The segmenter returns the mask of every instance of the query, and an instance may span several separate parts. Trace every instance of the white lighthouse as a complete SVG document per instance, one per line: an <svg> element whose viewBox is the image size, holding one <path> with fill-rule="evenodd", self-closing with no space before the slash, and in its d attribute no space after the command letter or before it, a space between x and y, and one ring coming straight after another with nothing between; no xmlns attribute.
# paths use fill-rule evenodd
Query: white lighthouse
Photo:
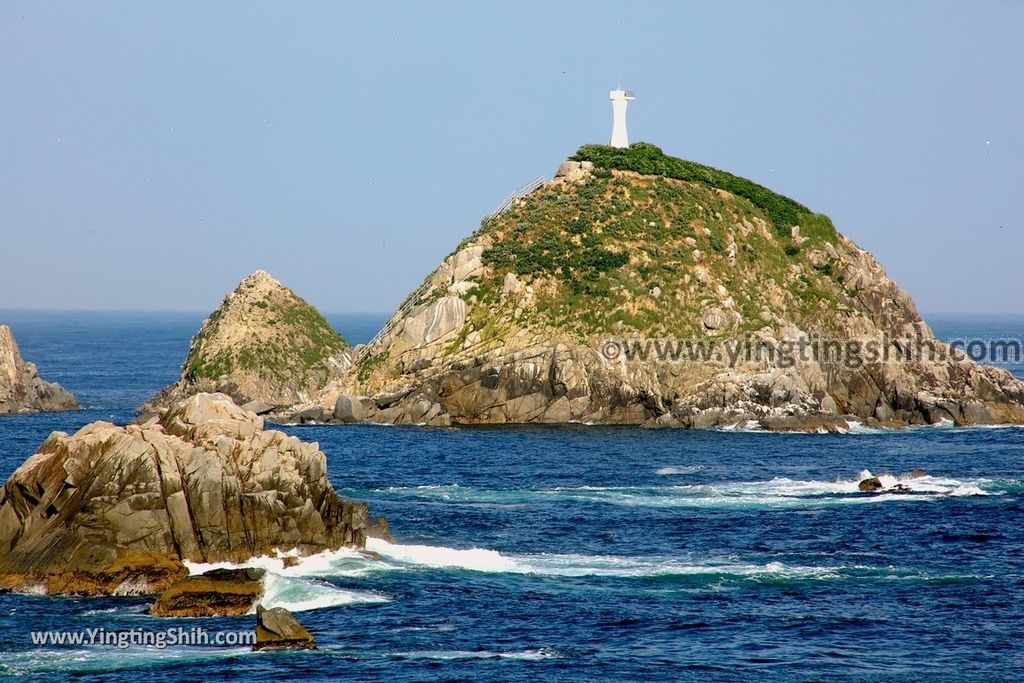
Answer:
<svg viewBox="0 0 1024 683"><path fill-rule="evenodd" d="M626 124L626 114L628 101L635 99L634 92L617 89L610 91L610 98L612 106L613 116L613 127L610 142L610 146L616 148L625 148L629 146Z"/></svg>

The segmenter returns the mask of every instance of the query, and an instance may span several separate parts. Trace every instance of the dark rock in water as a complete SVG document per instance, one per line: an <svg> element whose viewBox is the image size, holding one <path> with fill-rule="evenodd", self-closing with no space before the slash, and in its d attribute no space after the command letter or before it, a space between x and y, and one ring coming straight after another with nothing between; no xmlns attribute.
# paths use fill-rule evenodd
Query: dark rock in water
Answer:
<svg viewBox="0 0 1024 683"><path fill-rule="evenodd" d="M261 604L257 609L256 642L252 649L259 651L264 650L275 650L316 649L315 640L308 630L303 627L288 610L281 608L264 609Z"/></svg>
<svg viewBox="0 0 1024 683"><path fill-rule="evenodd" d="M366 504L340 500L326 476L326 456L315 446L278 431L263 431L263 419L240 409L226 395L201 393L175 405L158 422L120 427L103 421L87 425L71 436L56 431L15 471L0 490L0 590L40 586L50 593L104 594L161 592L187 574L182 562L244 562L255 556L272 555L277 548L297 548L302 555L365 544Z"/></svg>
<svg viewBox="0 0 1024 683"><path fill-rule="evenodd" d="M924 470L915 468L915 469L908 473L904 474L899 477L901 479L913 479L920 478L928 476Z"/></svg>
<svg viewBox="0 0 1024 683"><path fill-rule="evenodd" d="M374 538L383 540L389 543L394 543L395 539L390 532L388 519L383 516L373 517L368 519L365 531L367 538Z"/></svg>
<svg viewBox="0 0 1024 683"><path fill-rule="evenodd" d="M47 382L41 379L34 364L23 360L18 346L9 327L5 325L0 325L0 414L74 410L80 408L74 397L58 384Z"/></svg>
<svg viewBox="0 0 1024 683"><path fill-rule="evenodd" d="M174 584L161 593L150 609L150 614L156 616L177 617L228 616L247 614L263 595L265 570L257 568L215 569L199 575L189 576Z"/></svg>
<svg viewBox="0 0 1024 683"><path fill-rule="evenodd" d="M883 485L878 477L870 477L859 482L858 489L862 492L875 492L883 489Z"/></svg>

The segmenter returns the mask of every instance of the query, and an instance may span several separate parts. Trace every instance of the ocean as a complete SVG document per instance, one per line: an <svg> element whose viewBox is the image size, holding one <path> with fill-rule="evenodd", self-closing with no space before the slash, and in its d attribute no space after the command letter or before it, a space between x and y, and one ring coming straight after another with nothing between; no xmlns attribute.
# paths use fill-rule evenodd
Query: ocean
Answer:
<svg viewBox="0 0 1024 683"><path fill-rule="evenodd" d="M288 607L316 637L318 651L256 654L243 646L104 646L33 644L32 631L252 631L255 617L168 620L147 616L148 598L73 598L0 593L0 677L18 680L188 681L251 680L353 680L1014 681L1024 674L1024 429L930 427L831 435L596 427L445 428L305 425L277 427L306 441L317 441L327 455L330 480L342 495L368 501L372 514L388 515L397 543L369 542L378 560L346 550L319 556L287 569L277 560L258 561L270 570L265 603ZM10 324L26 358L39 364L43 378L61 383L77 396L85 409L72 413L0 417L0 473L5 479L53 429L70 432L95 419L124 423L147 397L173 380L203 314L0 311L0 321ZM1024 338L1024 318L935 317L929 320L940 338ZM864 472L906 472L916 467L928 472L911 494L861 496L855 483ZM351 343L367 341L383 323L384 315L328 316ZM1008 369L1024 378L1018 362Z"/></svg>

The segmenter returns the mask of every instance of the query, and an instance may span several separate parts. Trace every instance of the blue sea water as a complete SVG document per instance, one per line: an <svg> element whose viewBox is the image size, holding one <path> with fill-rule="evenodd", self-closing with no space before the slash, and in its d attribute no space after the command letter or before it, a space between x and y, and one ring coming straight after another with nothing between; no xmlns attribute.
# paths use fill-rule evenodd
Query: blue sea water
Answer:
<svg viewBox="0 0 1024 683"><path fill-rule="evenodd" d="M35 647L32 630L205 628L209 631L252 630L255 618L166 620L147 617L143 598L67 598L0 593L0 676L21 680L187 681L208 680L647 680L1010 681L1024 678L1024 434L1022 428L922 428L891 432L864 430L842 436L584 427L447 429L365 426L281 426L301 439L317 441L328 456L330 481L345 495L369 501L372 513L388 515L398 543L370 542L377 560L344 550L287 569L271 560L266 601L291 608L318 639L319 651L297 653L250 653L246 647ZM70 431L97 419L126 422L144 399L174 379L201 314L6 312L0 318L11 325L26 357L78 396L85 409L74 413L0 417L0 476L8 476L52 430ZM1024 337L1024 320L938 318L932 326L944 338ZM859 496L855 482L861 470L902 472L919 466L930 474L911 495ZM334 316L331 321L354 343L370 339L384 316ZM1011 372L1024 377L1024 365L1007 364Z"/></svg>

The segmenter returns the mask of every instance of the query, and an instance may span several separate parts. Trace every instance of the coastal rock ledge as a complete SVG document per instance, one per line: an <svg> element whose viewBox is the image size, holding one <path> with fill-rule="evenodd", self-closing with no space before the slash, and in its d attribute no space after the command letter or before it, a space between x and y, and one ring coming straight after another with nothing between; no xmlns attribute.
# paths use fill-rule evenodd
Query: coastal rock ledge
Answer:
<svg viewBox="0 0 1024 683"><path fill-rule="evenodd" d="M5 325L0 325L0 414L75 410L79 407L75 398L59 384L47 382L41 379L34 364L23 360L18 346L9 327Z"/></svg>
<svg viewBox="0 0 1024 683"><path fill-rule="evenodd" d="M253 557L295 548L302 554L365 544L366 504L340 500L326 476L326 458L319 448L278 431L264 431L263 419L236 406L227 395L200 393L173 406L162 417L124 426L95 421L71 436L56 431L11 476L0 490L0 590L36 590L64 594L150 594L162 591L188 573L183 562L244 562Z"/></svg>

